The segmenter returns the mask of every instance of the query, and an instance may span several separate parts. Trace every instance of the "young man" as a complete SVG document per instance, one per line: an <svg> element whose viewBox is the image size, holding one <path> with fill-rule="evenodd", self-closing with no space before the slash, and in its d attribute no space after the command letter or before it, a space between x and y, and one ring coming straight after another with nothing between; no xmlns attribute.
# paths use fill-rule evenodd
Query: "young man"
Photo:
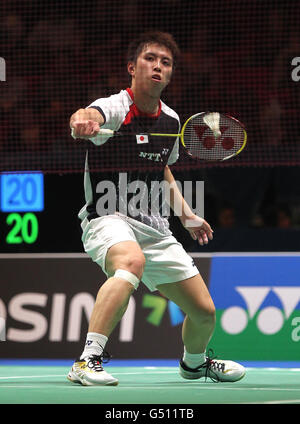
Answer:
<svg viewBox="0 0 300 424"><path fill-rule="evenodd" d="M142 35L130 45L127 68L131 78L131 88L106 98L98 99L85 109L80 109L71 116L70 124L74 138L90 139L94 148L88 153L86 161L85 184L86 204L78 215L82 221L83 234L82 238L85 250L95 262L101 266L108 278L99 290L89 324L85 347L80 357L74 364L68 375L69 380L86 385L115 385L119 382L102 368L105 344L126 310L130 297L141 281L152 291L157 290L178 305L186 315L182 328L183 356L179 366L181 377L188 379L197 379L206 375L219 381L238 381L246 373L242 366L232 361L214 360L206 356L206 349L215 327L215 307L205 284L191 258L170 232L167 219L159 212L153 212L149 203L149 193L145 189L140 196L140 203L147 205L136 213L123 211L127 203L120 179L114 196L119 199L113 212L106 215L101 208L99 184L93 172L89 172L89 158L99 154L99 161L108 159L107 153L114 153L114 159L126 169L129 163L136 170L126 175L130 184L135 176L135 182L166 181L170 188L169 202L172 209L179 206L181 211L179 218L192 237L203 245L213 238L213 232L209 224L202 218L195 215L187 205L177 186L169 166L178 159L178 140L171 137L142 137L138 135L151 132L162 133L178 133L180 126L178 115L160 100L161 91L169 84L178 57L178 48L170 33L152 32ZM100 128L118 130L128 134L123 137L102 136L99 132Z"/></svg>

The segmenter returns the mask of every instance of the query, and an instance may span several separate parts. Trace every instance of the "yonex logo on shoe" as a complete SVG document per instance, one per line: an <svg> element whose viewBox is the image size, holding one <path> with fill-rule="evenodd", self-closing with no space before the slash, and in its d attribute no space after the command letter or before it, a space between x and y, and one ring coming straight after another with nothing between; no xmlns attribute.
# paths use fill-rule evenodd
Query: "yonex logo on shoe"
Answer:
<svg viewBox="0 0 300 424"><path fill-rule="evenodd" d="M224 331L230 334L238 334L244 331L251 320L256 318L256 325L258 330L263 334L270 335L278 333L283 326L286 320L288 320L300 301L300 287L292 286L293 287L281 286L237 286L235 289L243 299L246 305L247 309L240 306L231 306L224 311L221 317L221 325ZM265 305L261 310L260 308L270 294L275 295L281 301L282 309L277 306ZM300 322L300 318L296 323L295 317L292 321L292 325L296 326ZM296 341L298 336L294 330L293 340Z"/></svg>

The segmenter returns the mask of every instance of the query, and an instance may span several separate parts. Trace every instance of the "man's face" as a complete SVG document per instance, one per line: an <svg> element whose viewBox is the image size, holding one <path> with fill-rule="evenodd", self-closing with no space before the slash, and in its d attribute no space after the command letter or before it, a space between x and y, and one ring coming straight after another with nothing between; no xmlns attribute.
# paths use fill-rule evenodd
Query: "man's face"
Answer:
<svg viewBox="0 0 300 424"><path fill-rule="evenodd" d="M145 90L150 94L159 95L163 89L167 86L171 78L173 67L173 58L169 49L163 46L156 44L147 44L138 57L136 63L128 63L128 70L132 77L132 83L134 87L144 91Z"/></svg>

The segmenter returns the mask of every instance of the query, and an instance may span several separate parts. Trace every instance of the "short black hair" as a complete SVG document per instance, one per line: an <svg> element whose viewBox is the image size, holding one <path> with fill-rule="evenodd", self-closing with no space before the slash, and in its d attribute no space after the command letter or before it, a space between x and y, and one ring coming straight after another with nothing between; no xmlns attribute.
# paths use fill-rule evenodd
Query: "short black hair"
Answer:
<svg viewBox="0 0 300 424"><path fill-rule="evenodd" d="M171 52L173 59L173 68L175 68L180 54L180 50L176 42L171 34L164 32L153 30L155 31L149 31L141 34L129 44L127 55L127 62L131 62L136 63L138 57L145 47L150 44L158 44L168 48Z"/></svg>

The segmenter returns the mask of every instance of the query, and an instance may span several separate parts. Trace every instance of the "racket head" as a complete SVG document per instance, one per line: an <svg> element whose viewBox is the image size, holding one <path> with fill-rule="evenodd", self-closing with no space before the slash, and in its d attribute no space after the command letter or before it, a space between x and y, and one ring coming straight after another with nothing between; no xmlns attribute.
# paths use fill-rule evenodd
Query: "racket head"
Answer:
<svg viewBox="0 0 300 424"><path fill-rule="evenodd" d="M238 155L245 148L247 141L247 134L244 125L237 119L229 115L216 112L201 112L190 117L185 123L182 129L181 136L181 141L188 154L194 158L206 161L224 161ZM220 135L216 136L216 129L220 131ZM209 122L210 126L206 123Z"/></svg>

